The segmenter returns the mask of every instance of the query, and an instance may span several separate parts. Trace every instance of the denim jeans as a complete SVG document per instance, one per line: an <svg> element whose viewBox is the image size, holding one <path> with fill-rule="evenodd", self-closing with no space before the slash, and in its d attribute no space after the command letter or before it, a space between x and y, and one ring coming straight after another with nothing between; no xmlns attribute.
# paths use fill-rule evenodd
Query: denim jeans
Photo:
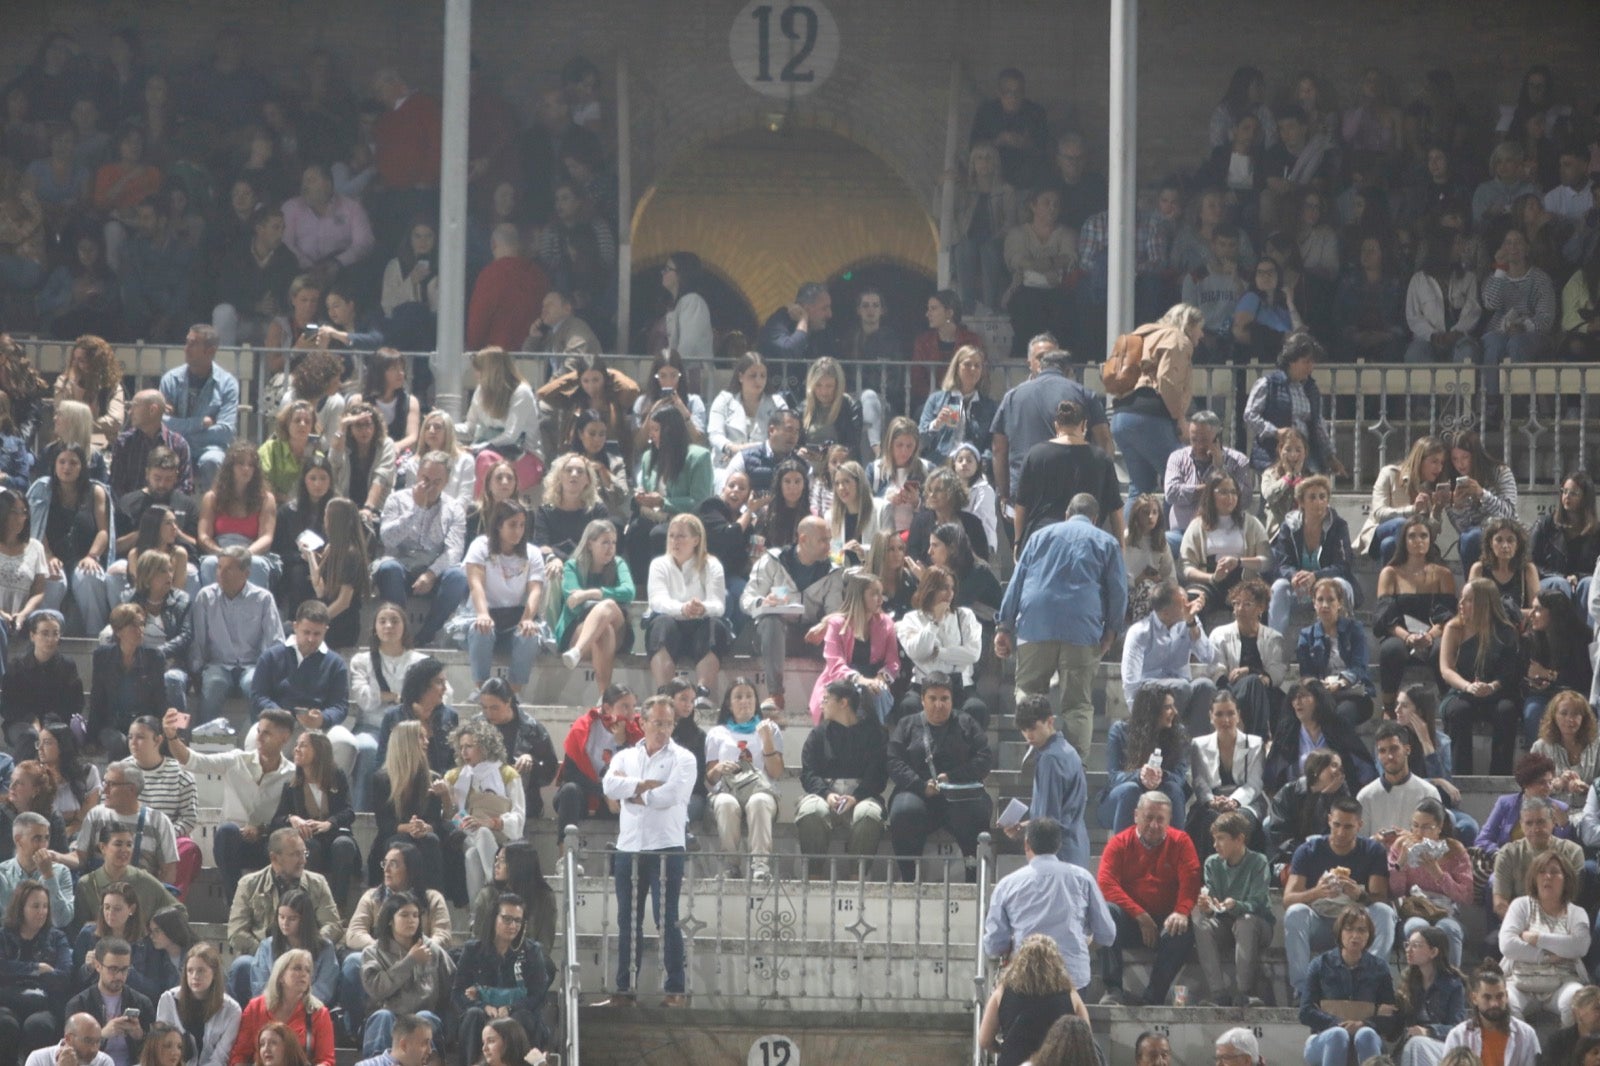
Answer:
<svg viewBox="0 0 1600 1066"><path fill-rule="evenodd" d="M1101 827L1114 834L1134 824L1135 809L1141 796L1147 791L1138 780L1134 779L1117 784L1109 788L1097 806L1097 819ZM1166 793L1172 802L1172 809L1176 811L1185 810L1186 798L1182 787L1164 784L1160 791Z"/></svg>
<svg viewBox="0 0 1600 1066"><path fill-rule="evenodd" d="M255 666L233 666L218 664L204 666L201 676L200 713L204 722L223 715L225 699L235 690L248 700L255 670Z"/></svg>
<svg viewBox="0 0 1600 1066"><path fill-rule="evenodd" d="M271 590L274 579L281 570L281 564L276 555L259 555L251 554L249 582L259 587ZM216 556L206 556L201 559L199 569L200 585L209 585L216 582L218 561Z"/></svg>
<svg viewBox="0 0 1600 1066"><path fill-rule="evenodd" d="M1458 548L1463 579L1469 574L1473 564L1477 562L1481 556L1483 540L1483 528L1479 526L1461 532L1458 541Z"/></svg>
<svg viewBox="0 0 1600 1066"><path fill-rule="evenodd" d="M647 897L656 895L658 923L662 940L662 962L666 977L665 990L668 994L683 994L686 989L684 943L679 921L679 899L685 864L685 852L682 847L636 853L618 852L613 856L613 875L618 904L618 947L617 992L628 993L635 991L639 967L636 946L642 949L644 917ZM638 891L635 897L635 877Z"/></svg>
<svg viewBox="0 0 1600 1066"><path fill-rule="evenodd" d="M1344 1066L1353 1059L1350 1050L1353 1039L1355 1051L1353 1061L1360 1063L1383 1052L1382 1040L1372 1028L1364 1026L1353 1037L1342 1027L1336 1026L1310 1036L1306 1042L1304 1055L1307 1066Z"/></svg>
<svg viewBox="0 0 1600 1066"><path fill-rule="evenodd" d="M1418 337L1413 339L1405 350L1404 361L1409 364L1426 364L1447 362L1463 365L1477 365L1482 359L1482 349L1477 339L1470 336L1462 336L1447 353L1441 353L1434 348L1430 340Z"/></svg>
<svg viewBox="0 0 1600 1066"><path fill-rule="evenodd" d="M520 690L528 682L540 645L540 638L537 633L527 636L522 635L514 629L504 631L492 630L487 634L479 632L474 624L465 629L465 640L473 681L480 686L489 679L493 669L493 657L497 650L508 650L510 657L509 679L514 688Z"/></svg>
<svg viewBox="0 0 1600 1066"><path fill-rule="evenodd" d="M993 310L999 309L999 300L1009 282L1004 260L1004 234L978 241L967 237L957 242L952 250L956 268L956 278L963 305L969 312L980 303Z"/></svg>
<svg viewBox="0 0 1600 1066"><path fill-rule="evenodd" d="M1111 416L1111 427L1113 438L1125 462L1128 476L1128 492L1124 515L1126 519L1137 496L1150 493L1162 494L1168 458L1179 446L1176 424L1168 417L1124 412L1119 412Z"/></svg>
<svg viewBox="0 0 1600 1066"><path fill-rule="evenodd" d="M432 601L416 641L418 647L430 647L443 626L455 613L467 596L467 580L461 566L451 566L439 574L437 582L431 594ZM396 560L386 558L379 562L373 573L373 580L380 600L404 605L411 594L410 585L404 567Z"/></svg>
<svg viewBox="0 0 1600 1066"><path fill-rule="evenodd" d="M60 610L69 591L77 607L84 633L89 639L98 641L102 629L106 625L110 609L108 601L104 574L85 572L74 567L66 572L63 578L47 580L44 595L43 607Z"/></svg>
<svg viewBox="0 0 1600 1066"><path fill-rule="evenodd" d="M1403 525L1409 520L1405 517L1397 517L1383 521L1377 526L1368 548L1368 556L1383 565L1387 565L1393 554L1396 540Z"/></svg>
<svg viewBox="0 0 1600 1066"><path fill-rule="evenodd" d="M1500 391L1500 378L1496 371L1502 363L1521 363L1539 360L1549 349L1549 340L1544 334L1535 332L1511 333L1492 331L1485 334L1482 340L1481 364L1487 372L1486 392L1490 395L1498 395Z"/></svg>
<svg viewBox="0 0 1600 1066"><path fill-rule="evenodd" d="M1449 937L1449 960L1451 965L1459 968L1464 936L1464 930L1459 921L1453 917L1441 918L1437 923L1431 923L1421 918L1411 918L1404 921L1403 934L1408 940L1411 934L1434 924Z"/></svg>
<svg viewBox="0 0 1600 1066"><path fill-rule="evenodd" d="M338 998L344 1012L346 1025L352 1034L362 1034L365 1020L367 997L361 977L362 951L353 951L341 961Z"/></svg>

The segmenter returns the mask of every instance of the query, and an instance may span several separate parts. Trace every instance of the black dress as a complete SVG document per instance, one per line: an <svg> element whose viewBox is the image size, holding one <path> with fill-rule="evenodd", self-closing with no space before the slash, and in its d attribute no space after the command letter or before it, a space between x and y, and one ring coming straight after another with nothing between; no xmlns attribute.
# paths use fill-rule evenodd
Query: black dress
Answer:
<svg viewBox="0 0 1600 1066"><path fill-rule="evenodd" d="M1072 993L1068 991L1040 994L1022 994L1008 987L1003 990L999 1004L999 1034L1002 1041L996 1066L1021 1066L1038 1050L1051 1027L1059 1018L1073 1014Z"/></svg>

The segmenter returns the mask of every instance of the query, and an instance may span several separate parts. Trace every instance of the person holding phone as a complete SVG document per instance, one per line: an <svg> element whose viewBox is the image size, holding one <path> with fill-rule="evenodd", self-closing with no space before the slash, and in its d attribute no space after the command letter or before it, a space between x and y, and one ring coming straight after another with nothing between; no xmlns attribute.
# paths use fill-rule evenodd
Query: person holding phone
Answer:
<svg viewBox="0 0 1600 1066"><path fill-rule="evenodd" d="M707 415L703 400L689 389L683 358L674 349L663 349L653 361L650 374L633 406L632 422L635 432L635 454L640 454L646 445L644 426L651 412L664 402L675 407L691 427L691 439L705 440Z"/></svg>
<svg viewBox="0 0 1600 1066"><path fill-rule="evenodd" d="M146 1033L145 1026L156 1018L152 1000L127 984L132 964L132 949L127 941L115 937L102 939L95 947L91 966L97 977L97 982L67 1002L65 1012L68 1017L84 1014L101 1023L103 1031L103 1047L114 1066L129 1066L138 1061Z"/></svg>

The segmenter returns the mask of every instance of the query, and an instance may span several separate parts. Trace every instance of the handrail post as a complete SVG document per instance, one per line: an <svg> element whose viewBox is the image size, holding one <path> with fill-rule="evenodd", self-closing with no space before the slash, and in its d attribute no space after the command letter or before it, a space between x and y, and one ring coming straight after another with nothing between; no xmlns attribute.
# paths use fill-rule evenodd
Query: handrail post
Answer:
<svg viewBox="0 0 1600 1066"><path fill-rule="evenodd" d="M991 868L994 856L991 833L984 832L979 835L977 853L976 957L973 981L973 1039L972 1066L984 1066L986 1055L980 1039L983 1011L986 1002L988 963L983 946L983 935L985 926Z"/></svg>
<svg viewBox="0 0 1600 1066"><path fill-rule="evenodd" d="M566 950L564 1011L565 1009L567 1057L568 1066L578 1066L580 1059L579 1004L581 990L581 966L577 942L576 899L577 886L578 830L575 825L568 825L564 831L565 857L563 873L566 899L565 934Z"/></svg>

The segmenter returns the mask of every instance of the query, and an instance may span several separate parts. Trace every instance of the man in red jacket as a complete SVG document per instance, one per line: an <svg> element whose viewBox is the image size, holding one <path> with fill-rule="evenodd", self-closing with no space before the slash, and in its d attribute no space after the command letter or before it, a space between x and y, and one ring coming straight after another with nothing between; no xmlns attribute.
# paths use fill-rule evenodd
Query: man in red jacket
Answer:
<svg viewBox="0 0 1600 1066"><path fill-rule="evenodd" d="M1140 1002L1145 1005L1163 1005L1170 985L1193 949L1193 935L1188 917L1196 903L1201 883L1201 870L1194 844L1185 833L1171 828L1172 802L1163 792L1146 792L1138 801L1133 825L1108 840L1100 861L1097 879L1117 928L1117 941L1102 948L1102 973L1106 991L1100 1003L1120 1006L1129 1003L1122 986L1124 946L1139 946L1156 951L1151 976Z"/></svg>
<svg viewBox="0 0 1600 1066"><path fill-rule="evenodd" d="M552 802L558 823L558 843L568 825L576 825L582 818L601 816L603 811L615 816L617 809L609 806L603 794L601 781L614 754L643 739L643 728L637 709L638 699L627 686L612 685L601 696L601 706L590 709L569 727L564 744L564 758L555 780L560 784Z"/></svg>
<svg viewBox="0 0 1600 1066"><path fill-rule="evenodd" d="M491 232L491 248L495 259L480 272L473 290L469 306L466 341L469 351L495 345L509 352L520 351L532 324L539 315L550 282L542 268L522 256L520 235L515 225L503 222Z"/></svg>

